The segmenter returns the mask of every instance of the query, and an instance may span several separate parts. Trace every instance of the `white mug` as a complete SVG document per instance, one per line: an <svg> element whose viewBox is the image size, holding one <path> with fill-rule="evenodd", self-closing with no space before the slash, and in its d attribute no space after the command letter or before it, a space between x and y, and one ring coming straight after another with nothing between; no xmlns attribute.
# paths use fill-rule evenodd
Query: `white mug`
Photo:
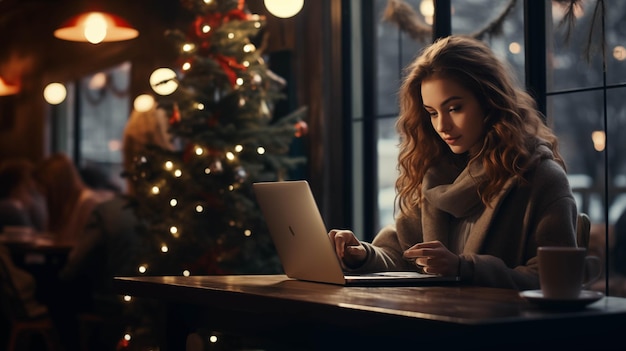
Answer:
<svg viewBox="0 0 626 351"><path fill-rule="evenodd" d="M538 255L539 274L541 289L544 297L550 299L577 299L581 291L600 278L602 271L602 265L599 257L595 256L587 256L587 252L586 248L570 247L543 246L538 248L537 257ZM587 278L586 272L591 272Z"/></svg>

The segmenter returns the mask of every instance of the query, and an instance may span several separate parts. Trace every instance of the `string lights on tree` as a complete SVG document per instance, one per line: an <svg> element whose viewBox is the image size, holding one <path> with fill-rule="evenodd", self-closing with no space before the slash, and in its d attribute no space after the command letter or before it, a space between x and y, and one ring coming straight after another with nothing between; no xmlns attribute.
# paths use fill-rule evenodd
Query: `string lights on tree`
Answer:
<svg viewBox="0 0 626 351"><path fill-rule="evenodd" d="M184 9L190 12L192 20L185 28L173 28L165 34L179 54L175 64L155 70L149 79L158 109L166 112L171 149L149 144L135 156L125 175L132 184L136 213L146 224L143 237L152 249L137 271L142 275L201 275L205 274L279 272L280 266L250 185L257 181L279 180L288 177L289 171L305 164L305 157L289 155L293 139L306 137L308 127L305 121L306 108L301 108L285 116L274 116L274 107L284 96L281 92L287 82L268 69L262 50L258 47L265 22L263 17L249 12L243 0L181 0Z"/></svg>

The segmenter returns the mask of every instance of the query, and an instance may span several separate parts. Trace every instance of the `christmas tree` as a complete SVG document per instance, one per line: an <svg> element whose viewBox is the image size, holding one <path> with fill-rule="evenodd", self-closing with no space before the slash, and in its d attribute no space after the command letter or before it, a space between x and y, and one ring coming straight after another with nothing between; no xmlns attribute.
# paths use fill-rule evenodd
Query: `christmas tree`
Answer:
<svg viewBox="0 0 626 351"><path fill-rule="evenodd" d="M285 116L273 116L274 105L285 96L280 92L285 84L284 80L269 70L262 52L264 17L250 13L243 0L181 0L182 7L189 12L191 20L187 28L174 28L164 33L178 51L178 60L172 68L176 75L172 79L179 85L174 93L159 99L160 107L167 111L172 148L149 144L133 157L132 164L125 174L133 189L133 200L137 215L146 225L143 233L150 251L139 270L148 275L186 275L260 273L277 273L281 268L251 187L252 182L281 180L289 177L289 171L304 165L304 157L290 155L290 148L295 138L305 135L307 127L303 119L307 109L301 108ZM167 84L170 80L157 83Z"/></svg>

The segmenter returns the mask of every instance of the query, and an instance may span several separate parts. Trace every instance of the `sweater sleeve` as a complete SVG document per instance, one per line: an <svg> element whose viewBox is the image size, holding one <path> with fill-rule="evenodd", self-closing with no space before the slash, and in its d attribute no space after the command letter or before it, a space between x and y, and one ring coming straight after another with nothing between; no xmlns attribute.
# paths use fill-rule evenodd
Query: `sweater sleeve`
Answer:
<svg viewBox="0 0 626 351"><path fill-rule="evenodd" d="M416 266L403 258L403 252L410 247L419 242L422 242L422 235L421 222L419 216L419 210L415 210L416 217L409 218L402 216L396 220L396 225L389 225L381 229L377 234L371 243L363 242L367 252L367 259L361 267L353 270L358 273L384 271L411 271L416 270Z"/></svg>

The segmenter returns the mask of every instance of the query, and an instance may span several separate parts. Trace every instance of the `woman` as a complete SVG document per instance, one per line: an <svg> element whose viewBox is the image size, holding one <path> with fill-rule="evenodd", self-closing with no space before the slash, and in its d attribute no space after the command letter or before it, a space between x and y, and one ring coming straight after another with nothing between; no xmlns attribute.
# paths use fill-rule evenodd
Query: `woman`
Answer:
<svg viewBox="0 0 626 351"><path fill-rule="evenodd" d="M48 220L48 211L46 205L46 201L33 175L35 167L31 160L18 158L5 160L0 165L0 232L2 232L4 226L23 226L30 227L38 232L45 232Z"/></svg>
<svg viewBox="0 0 626 351"><path fill-rule="evenodd" d="M101 202L113 197L113 192L100 191L96 192L85 184L72 160L64 154L58 153L50 156L42 161L37 170L36 177L44 190L49 212L48 230L53 234L58 242L68 244L73 246L84 231L90 215L94 207Z"/></svg>
<svg viewBox="0 0 626 351"><path fill-rule="evenodd" d="M439 40L425 49L410 67L400 92L401 113L397 125L400 135L399 172L396 187L400 212L394 225L382 229L371 243L361 242L348 230L331 230L329 235L346 270L361 272L420 269L427 273L459 276L463 282L475 285L511 288L521 290L539 288L536 247L552 245L575 246L576 206L566 175L564 163L558 151L556 137L545 124L531 97L516 85L511 72L484 43L468 37L452 36Z"/></svg>

